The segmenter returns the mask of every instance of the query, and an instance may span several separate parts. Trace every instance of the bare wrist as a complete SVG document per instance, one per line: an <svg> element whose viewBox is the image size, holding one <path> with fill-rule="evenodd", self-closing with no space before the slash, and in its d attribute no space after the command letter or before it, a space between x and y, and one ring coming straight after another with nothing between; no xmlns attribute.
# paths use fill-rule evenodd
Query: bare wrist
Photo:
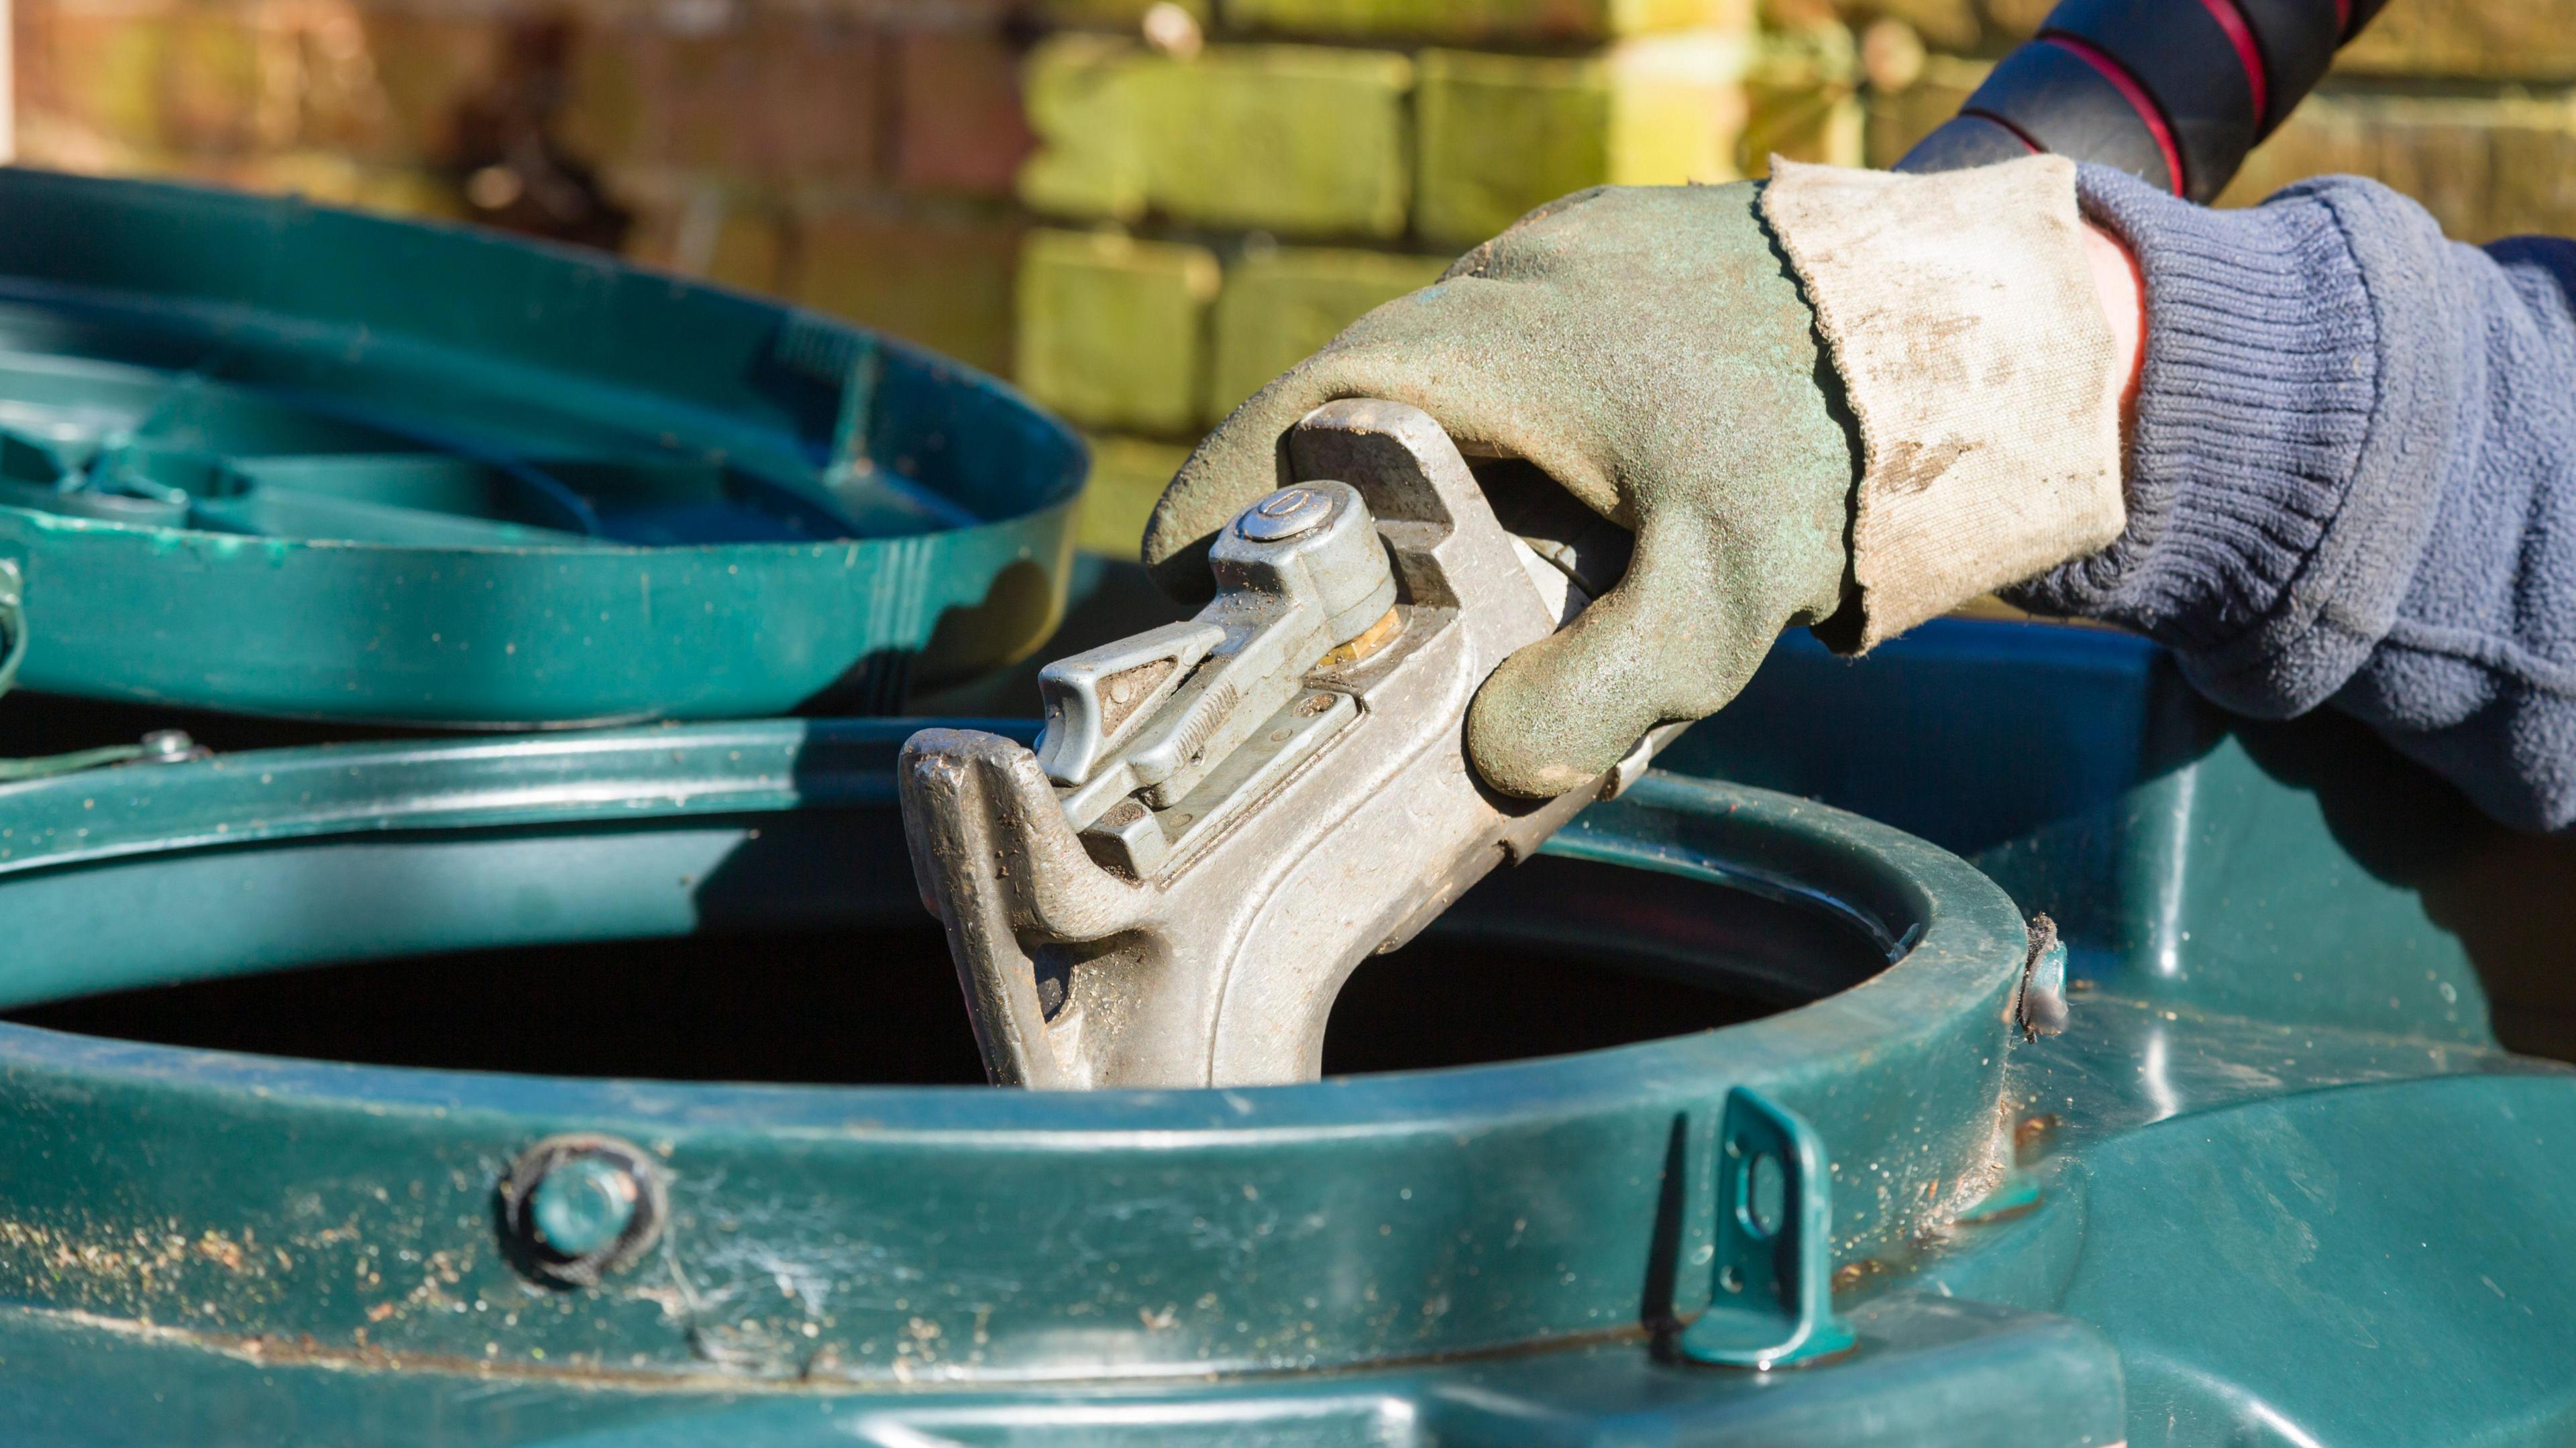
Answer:
<svg viewBox="0 0 2576 1448"><path fill-rule="evenodd" d="M2132 433L2142 370L2146 322L2143 278L2138 262L2125 244L2104 229L2086 224L2082 241L2093 288L2111 329L2116 374L2120 380L2119 406L2121 435L2124 449Z"/></svg>

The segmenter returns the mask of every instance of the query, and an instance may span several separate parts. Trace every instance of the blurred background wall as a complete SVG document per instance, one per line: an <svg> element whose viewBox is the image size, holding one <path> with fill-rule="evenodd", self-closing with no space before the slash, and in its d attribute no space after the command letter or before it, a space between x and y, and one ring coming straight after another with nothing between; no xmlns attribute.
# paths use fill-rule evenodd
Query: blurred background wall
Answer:
<svg viewBox="0 0 2576 1448"><path fill-rule="evenodd" d="M1375 303L1427 282L1450 257L1544 199L1592 184L1758 176L1770 155L1884 164L1953 111L1993 58L2035 28L2050 0L1671 0L457 0L12 0L15 150L21 163L99 173L179 176L403 213L462 218L622 252L652 265L798 299L1007 375L1094 435L1099 460L1084 541L1101 552L1131 553L1145 507L1196 435L1242 397ZM2466 241L2531 230L2576 233L2576 0L2395 0L2296 119L2253 157L2231 201L2322 171L2376 175L2422 200Z"/></svg>

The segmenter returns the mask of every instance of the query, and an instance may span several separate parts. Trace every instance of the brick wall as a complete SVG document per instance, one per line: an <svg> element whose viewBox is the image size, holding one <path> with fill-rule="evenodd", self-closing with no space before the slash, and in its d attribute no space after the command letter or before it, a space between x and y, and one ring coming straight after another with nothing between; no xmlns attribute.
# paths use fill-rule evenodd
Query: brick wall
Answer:
<svg viewBox="0 0 2576 1448"><path fill-rule="evenodd" d="M1192 439L1260 385L1376 304L1430 282L1452 256L1546 199L1594 183L1733 179L1761 166L1770 150L1856 162L1863 137L1854 41L1830 14L1798 24L1758 24L1749 0L1226 0L1218 10L1098 4L1033 41L1020 75L1036 149L1018 174L1017 197L1038 222L1021 249L1014 352L1018 378L1034 395L1103 438L1085 538L1102 549L1131 549L1146 508Z"/></svg>
<svg viewBox="0 0 2576 1448"><path fill-rule="evenodd" d="M1099 443L1085 541L1110 552L1131 549L1145 508L1191 439L1253 389L1374 304L1425 283L1449 257L1548 197L1592 183L1717 180L1758 173L1768 154L1883 163L1952 111L1992 59L2038 22L2047 0L1760 0L1586 0L314 0L14 0L20 152L26 162L99 172L180 175L410 213L465 218L622 250L651 264L800 300L1010 375ZM2576 0L2398 0L2291 126L2255 156L2233 199L2327 169L2377 174L2421 197L2466 239L2532 228L2576 233Z"/></svg>

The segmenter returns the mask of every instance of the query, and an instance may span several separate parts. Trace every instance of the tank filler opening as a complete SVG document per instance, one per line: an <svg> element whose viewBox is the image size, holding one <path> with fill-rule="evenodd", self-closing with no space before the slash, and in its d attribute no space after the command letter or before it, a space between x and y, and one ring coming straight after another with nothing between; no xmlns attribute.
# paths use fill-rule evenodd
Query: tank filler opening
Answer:
<svg viewBox="0 0 2576 1448"><path fill-rule="evenodd" d="M513 948L342 964L117 992L21 1009L7 1018L26 1025L165 1045L368 1064L574 1076L828 1084L978 1085L984 1079L946 947L928 919L839 930ZM1886 963L1876 943L1824 913L1705 883L1590 862L1545 858L1487 879L1438 927L1399 952L1367 961L1345 988L1331 1018L1324 1061L1328 1076L1458 1066L1607 1048L1747 1021L1863 979Z"/></svg>

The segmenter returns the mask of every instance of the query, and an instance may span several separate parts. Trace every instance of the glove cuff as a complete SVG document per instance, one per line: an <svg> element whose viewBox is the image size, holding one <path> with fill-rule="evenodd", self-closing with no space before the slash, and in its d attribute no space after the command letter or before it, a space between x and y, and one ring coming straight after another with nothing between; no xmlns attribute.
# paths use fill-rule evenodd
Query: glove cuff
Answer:
<svg viewBox="0 0 2576 1448"><path fill-rule="evenodd" d="M2124 529L2116 356L2084 256L2072 161L2036 156L1972 170L1916 176L1802 164L1775 157L1761 209L1803 284L1857 420L1863 455L1851 538L1863 649L1981 594L2109 545Z"/></svg>

